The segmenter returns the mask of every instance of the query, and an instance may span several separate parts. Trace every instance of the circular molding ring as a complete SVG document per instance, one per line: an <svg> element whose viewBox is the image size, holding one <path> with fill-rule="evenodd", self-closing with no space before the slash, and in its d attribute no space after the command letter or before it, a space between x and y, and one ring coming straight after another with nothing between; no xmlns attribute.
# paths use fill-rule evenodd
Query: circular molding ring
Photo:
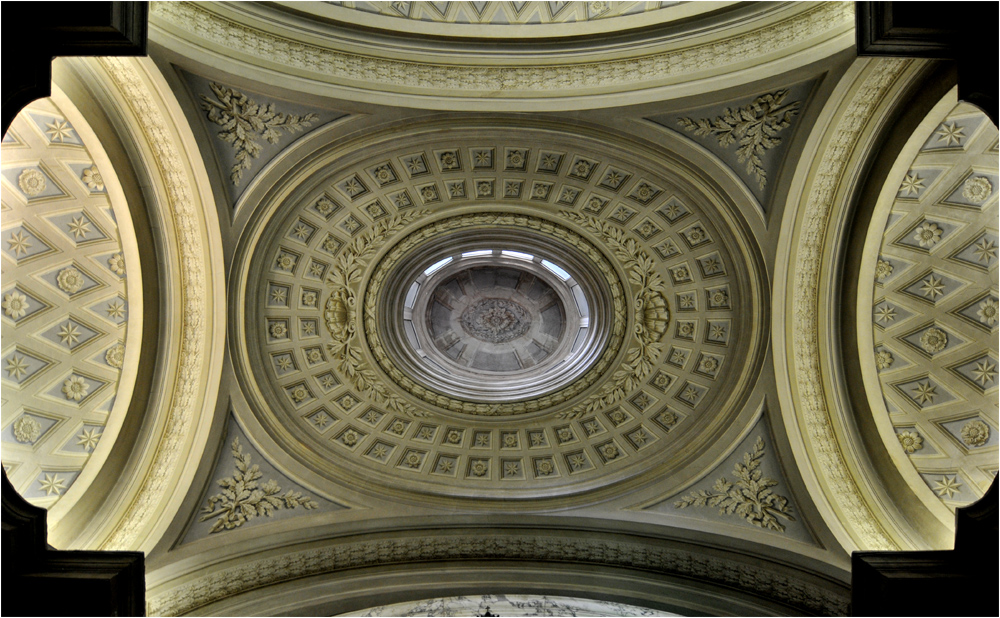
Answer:
<svg viewBox="0 0 1000 618"><path fill-rule="evenodd" d="M602 253L579 235L562 226L537 217L502 213L481 213L449 218L424 227L400 241L378 265L365 294L364 311L364 329L368 344L379 365L394 382L416 397L450 411L489 416L537 412L572 399L590 388L607 370L619 354L627 328L629 314L620 277ZM428 259L414 256L419 247L439 247L431 256L441 256L440 248L449 248L448 239L442 244L441 236L454 241L457 235L467 240L486 237L497 242L518 242L518 247L536 251L543 250L546 242L552 246L572 248L573 254L562 252L559 257L572 259L571 266L575 272L584 273L589 286L604 288L602 296L592 296L597 331L607 331L591 346L593 365L586 368L586 372L572 371L554 378L559 389L546 388L543 395L519 401L500 402L497 396L489 402L455 398L425 387L399 368L402 350L385 340L384 329L379 328L379 317L391 311L391 299L399 297L398 285L392 286L393 271L399 263L411 265L399 273L407 283L415 265L425 263ZM660 292L650 292L658 299L649 303L666 308L666 301ZM661 338L666 328L666 320L654 323ZM603 322L599 317L606 307L612 318ZM340 291L331 292L331 299L336 298ZM408 363L410 371L414 369L414 363Z"/></svg>

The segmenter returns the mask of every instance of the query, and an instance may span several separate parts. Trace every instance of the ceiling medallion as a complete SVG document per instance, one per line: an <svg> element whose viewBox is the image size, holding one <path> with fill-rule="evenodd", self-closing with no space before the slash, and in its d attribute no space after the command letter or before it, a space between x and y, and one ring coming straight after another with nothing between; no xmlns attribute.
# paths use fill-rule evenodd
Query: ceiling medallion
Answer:
<svg viewBox="0 0 1000 618"><path fill-rule="evenodd" d="M512 299L495 297L487 297L476 300L461 313L459 320L465 333L483 342L495 344L508 343L516 339L522 338L532 324L533 317L523 305ZM494 278L499 278L501 273L491 273ZM549 351L542 347L543 354ZM562 319L557 324L561 327ZM537 315L539 311L531 312Z"/></svg>
<svg viewBox="0 0 1000 618"><path fill-rule="evenodd" d="M378 264L365 293L364 335L374 358L393 383L419 399L447 411L486 416L499 416L543 411L581 395L605 374L620 352L628 326L624 287L611 263L596 247L568 228L545 219L510 213L478 213L449 218L421 228L399 241ZM660 304L665 318L659 337L663 335L669 314L665 299ZM334 289L330 298L339 298L341 293Z"/></svg>

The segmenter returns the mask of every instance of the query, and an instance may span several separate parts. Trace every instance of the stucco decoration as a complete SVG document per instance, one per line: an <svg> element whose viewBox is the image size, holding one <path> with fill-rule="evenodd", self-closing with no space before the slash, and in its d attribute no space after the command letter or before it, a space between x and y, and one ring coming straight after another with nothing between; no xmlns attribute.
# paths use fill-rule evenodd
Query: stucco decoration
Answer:
<svg viewBox="0 0 1000 618"><path fill-rule="evenodd" d="M578 22L641 14L680 4L672 1L634 2L521 2L501 3L460 1L440 2L357 2L348 0L326 4L392 17L431 22L453 24L488 24L500 26L519 25L537 25ZM607 28L615 28L610 23Z"/></svg>
<svg viewBox="0 0 1000 618"><path fill-rule="evenodd" d="M3 361L0 372L3 382L3 462L15 487L32 503L49 508L64 500L63 509L69 508L81 496L110 451L128 408L136 368L123 374L125 346L139 346L141 316L129 323L128 314L141 311L141 299L133 296L139 285L125 276L123 252L135 246L129 211L119 191L93 188L82 177L88 171L113 179L100 143L69 101L58 92L56 98L37 101L20 112L9 130L17 139L3 143L3 275ZM122 349L117 364L107 361L107 353ZM107 263L112 255L121 260L121 273Z"/></svg>
<svg viewBox="0 0 1000 618"><path fill-rule="evenodd" d="M330 513L345 507L317 494L291 478L260 452L234 417L230 416L227 429L222 441L220 458L212 474L212 483L204 492L199 503L200 507L192 516L182 542L187 543L237 530L253 529L275 522L317 513Z"/></svg>
<svg viewBox="0 0 1000 618"><path fill-rule="evenodd" d="M343 113L307 105L299 101L283 100L270 93L252 91L211 80L180 69L179 74L187 86L186 94L199 110L198 121L205 131L206 143L217 156L220 174L228 178L221 186L234 208L242 194L252 183L257 174L275 159L281 151L302 136L328 123L343 117Z"/></svg>
<svg viewBox="0 0 1000 618"><path fill-rule="evenodd" d="M753 274L716 206L687 181L655 169L628 151L550 129L484 127L450 127L449 136L415 130L367 151L353 163L332 165L308 179L309 190L273 211L245 276L247 300L234 310L245 311L247 385L260 385L257 411L285 447L321 474L350 479L363 474L370 484L446 495L556 496L572 487L599 485L667 462L674 450L703 440L703 431L737 412L724 402L741 397L741 375L758 330L745 326L754 314ZM480 250L512 251L539 268L543 258L563 263L573 276L594 281L590 329L608 329L597 347L583 355L578 378L546 391L547 381L508 397L466 394L434 386L406 338L386 325L407 311L395 273L446 257L442 264Z"/></svg>
<svg viewBox="0 0 1000 618"><path fill-rule="evenodd" d="M755 98L750 104L736 108L726 108L720 116L695 120L689 117L681 117L678 122L684 130L701 137L709 136L717 139L719 146L728 147L738 143L736 154L739 163L745 164L745 171L756 179L759 189L763 190L768 180L762 158L766 151L778 146L783 139L777 135L790 126L801 105L800 101L787 101L788 90L779 90Z"/></svg>
<svg viewBox="0 0 1000 618"><path fill-rule="evenodd" d="M778 481L763 475L760 469L760 463L765 453L765 444L763 438L758 437L751 451L744 454L743 461L733 467L734 482L721 477L716 481L710 490L698 490L682 497L674 503L677 508L696 507L710 507L719 509L720 514L735 515L743 518L752 525L782 533L786 529L779 517L789 521L795 520L788 498L775 492L772 488L778 485Z"/></svg>
<svg viewBox="0 0 1000 618"><path fill-rule="evenodd" d="M253 159L259 157L262 149L261 144L256 141L258 137L276 145L284 132L291 134L303 131L318 119L314 112L301 116L277 111L273 102L261 105L243 93L213 82L209 86L214 96L200 95L202 109L206 114L208 120L222 128L216 136L233 147L236 161L230 173L230 179L235 186L239 184L245 170L251 167Z"/></svg>
<svg viewBox="0 0 1000 618"><path fill-rule="evenodd" d="M703 24L683 21L680 29L663 28L629 40L593 36L585 45L569 44L532 60L515 47L498 50L492 45L483 48L474 65L468 62L468 51L456 52L441 44L415 45L390 32L374 35L374 39L358 40L355 26L367 16L381 21L381 27L402 27L408 35L426 22L380 16L330 6L343 22L315 21L304 31L298 23L295 7L165 2L152 4L150 25L166 45L194 49L216 59L215 49L240 56L250 63L309 82L311 92L343 92L348 99L360 96L373 102L422 107L508 111L572 109L622 104L621 93L628 93L630 102L662 100L671 86L691 94L691 84L711 84L712 89L746 71L762 78L806 64L818 56L800 53L808 48L838 51L853 46L853 6L845 2L753 7L753 28L733 35L725 18ZM632 19L635 25L648 25L647 16L591 20L580 24L539 25L535 28L582 28L578 34L602 34ZM649 16L678 10L695 16L701 9L694 3L650 12ZM432 23L431 36L463 25ZM231 73L244 72L233 65Z"/></svg>
<svg viewBox="0 0 1000 618"><path fill-rule="evenodd" d="M428 599L420 601L381 606L361 611L342 614L339 616L361 616L366 617L389 616L459 616L482 615L486 612L499 616L674 616L672 613L619 603L579 598L501 594L485 594L483 595Z"/></svg>
<svg viewBox="0 0 1000 618"><path fill-rule="evenodd" d="M671 113L651 115L648 119L668 129L682 133L713 153L739 177L759 202L763 211L770 211L780 173L784 168L786 154L791 147L799 125L798 116L810 101L817 86L817 80L806 80L749 96Z"/></svg>
<svg viewBox="0 0 1000 618"><path fill-rule="evenodd" d="M681 517L713 529L721 525L740 528L745 535L754 527L769 535L779 535L785 539L814 544L815 538L803 521L803 517L797 506L776 452L765 408L761 408L757 418L718 464L678 492L663 495L634 507L646 513L667 517Z"/></svg>
<svg viewBox="0 0 1000 618"><path fill-rule="evenodd" d="M997 424L998 348L996 338L997 275L997 197L992 188L998 180L997 131L982 113L972 107L961 103L943 117L935 110L925 123L928 127L913 138L917 153L901 163L907 168L897 191L887 186L877 226L885 226L877 240L880 261L893 265L888 275L874 280L869 335L876 355L891 355L896 362L876 368L881 395L872 405L873 412L881 417L886 448L898 454L900 446L916 474L911 476L918 492L942 500L951 510L980 498L993 478L988 471L997 458L997 440L993 435ZM915 178L922 180L914 190Z"/></svg>
<svg viewBox="0 0 1000 618"><path fill-rule="evenodd" d="M852 153L869 138L882 108L890 104L898 89L914 71L912 60L881 60L873 61L860 60L842 82L839 91L824 111L825 131L815 134L806 150L814 159L804 158L796 174L802 179L798 208L787 210L781 233L788 239L778 252L775 298L788 294L788 304L775 308L776 346L784 352L775 354L779 373L787 373L788 383L779 383L786 429L790 435L804 478L818 484L827 501L819 505L828 524L845 547L867 549L897 549L897 541L887 532L885 523L892 515L881 512L885 502L875 500L866 492L867 482L856 479L849 462L855 458L854 448L842 445L836 428L854 422L838 417L844 406L833 399L844 397L844 385L827 383L833 359L824 356L820 342L837 330L826 325L830 317L825 308L824 276L828 275L825 257L831 229L841 225L845 197L841 191L844 179L850 175ZM826 349L836 349L840 346L831 343Z"/></svg>

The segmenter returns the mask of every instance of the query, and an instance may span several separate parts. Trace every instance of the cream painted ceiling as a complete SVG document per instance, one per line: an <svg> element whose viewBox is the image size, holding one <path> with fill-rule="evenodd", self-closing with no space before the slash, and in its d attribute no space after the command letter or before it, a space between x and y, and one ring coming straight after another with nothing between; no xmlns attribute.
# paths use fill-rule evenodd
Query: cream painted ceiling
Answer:
<svg viewBox="0 0 1000 618"><path fill-rule="evenodd" d="M149 59L62 59L55 64L56 96L25 109L3 143L3 461L13 483L28 499L50 508L50 540L59 547L146 550L149 613L377 613L448 598L547 599L624 612L845 613L853 549L944 549L953 533L953 510L982 496L997 471L997 130L979 111L958 102L929 61L855 59L849 4L536 3L344 3L155 3L151 9ZM585 322L563 302L561 313L599 334L565 382L531 385L531 361L512 373L471 372L502 395L477 398L475 386L441 388L448 360L426 361L404 331L427 316L410 316L406 290L446 257L454 262L429 305L472 306L482 289L503 297L486 317L521 326L518 359L545 342L525 321L540 319L528 293L546 258L583 282L593 314ZM461 260L520 271L515 283L464 289ZM59 279L73 267L86 284L69 293ZM145 369L152 377L136 404L131 381ZM450 337L484 336L455 317ZM156 310L138 305L149 285L160 292ZM137 314L156 323L154 342L146 339ZM127 319L106 313L115 298L127 304ZM897 125L912 133L881 144ZM859 182L874 199L865 213ZM838 304L845 288L858 306Z"/></svg>
<svg viewBox="0 0 1000 618"><path fill-rule="evenodd" d="M125 417L135 377L134 368L125 368L126 359L134 362L135 354L126 354L126 344L141 335L141 318L130 321L131 312L141 313L141 301L132 300L140 281L130 286L129 267L138 263L123 247L135 252L130 219L101 146L72 104L63 98L61 106L50 99L37 102L21 113L3 140L3 237L4 241L3 336L3 467L12 481L30 501L50 509L59 501L61 510L79 499L107 456Z"/></svg>

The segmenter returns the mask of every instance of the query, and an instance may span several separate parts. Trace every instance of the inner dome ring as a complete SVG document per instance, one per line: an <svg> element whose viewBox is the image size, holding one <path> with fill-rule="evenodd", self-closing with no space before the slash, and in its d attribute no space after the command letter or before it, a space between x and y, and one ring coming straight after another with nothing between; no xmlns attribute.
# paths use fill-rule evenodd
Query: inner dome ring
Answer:
<svg viewBox="0 0 1000 618"><path fill-rule="evenodd" d="M476 227L475 222L487 215L472 215L445 220L411 234L390 251L376 269L365 296L365 333L376 360L397 384L422 399L451 410L482 415L507 415L541 410L577 396L601 376L621 347L628 322L620 279L605 257L586 240L562 226L533 217L489 214L491 230ZM451 357L433 342L433 321L424 320L438 286L475 268L517 271L522 283L529 278L548 286L562 312L560 333L545 340L547 351L515 367L471 367ZM520 337L518 354L528 353L532 342L541 342L537 336L530 340ZM423 292L412 288L418 281ZM538 335L538 331L526 330L526 334Z"/></svg>

